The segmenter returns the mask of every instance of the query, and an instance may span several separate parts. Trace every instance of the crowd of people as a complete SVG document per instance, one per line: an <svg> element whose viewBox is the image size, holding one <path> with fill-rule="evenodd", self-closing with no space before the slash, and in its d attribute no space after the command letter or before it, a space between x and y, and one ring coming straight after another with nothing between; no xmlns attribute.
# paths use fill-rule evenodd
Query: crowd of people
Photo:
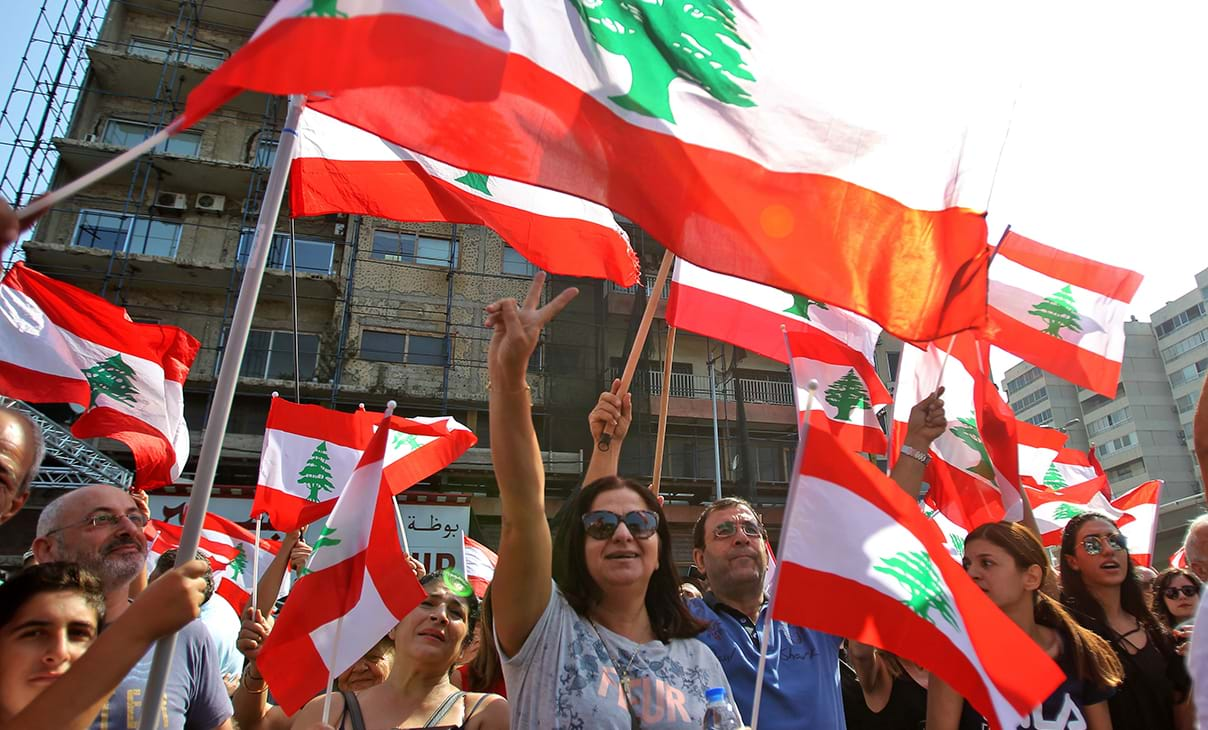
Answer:
<svg viewBox="0 0 1208 730"><path fill-rule="evenodd" d="M611 446L595 450L583 482L551 531L544 498L544 475L525 372L543 328L577 293L569 288L540 307L540 273L525 301L503 300L487 306L490 442L502 513L498 563L488 593L479 597L456 572L427 573L412 560L426 597L330 688L330 725L324 723L325 691L290 718L271 702L272 689L257 668L258 656L273 628L274 600L286 570L304 568L310 548L291 533L260 583L260 605L248 606L240 624L203 620L214 582L204 555L173 569L174 554L147 576L146 500L114 486L96 485L70 491L42 509L32 547L34 562L0 586L0 727L81 730L137 727L140 714L154 711L171 730L450 728L700 728L705 717L706 690L722 687L750 723L757 670L765 657L760 728L900 728L942 730L988 727L985 720L943 680L909 660L860 643L770 619L767 589L768 532L756 507L741 498L726 497L702 508L692 532L693 583L680 576L661 499L648 487L616 474L633 409L615 381L587 416L594 442L610 431ZM965 539L963 562L970 579L1064 671L1065 682L1025 719L1024 727L1141 730L1196 727L1195 707L1208 708L1208 675L1195 687L1189 665L1204 672L1208 648L1192 639L1200 589L1208 574L1208 515L1191 523L1185 545L1189 567L1147 576L1130 560L1127 541L1110 517L1092 512L1073 517L1064 530L1055 572L1032 520L981 524ZM10 518L26 499L43 452L38 428L18 411L0 408L0 521ZM925 464L909 453L924 453L948 426L941 391L912 406L906 444L890 476L910 495L918 499ZM153 710L142 705L155 640L175 631L178 643L163 705ZM1207 394L1196 416L1196 434L1208 437Z"/></svg>

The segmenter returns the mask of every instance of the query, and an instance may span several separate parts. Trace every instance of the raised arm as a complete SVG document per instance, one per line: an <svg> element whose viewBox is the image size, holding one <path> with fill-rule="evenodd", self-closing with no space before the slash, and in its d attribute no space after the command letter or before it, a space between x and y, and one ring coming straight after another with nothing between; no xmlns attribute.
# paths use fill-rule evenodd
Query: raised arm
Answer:
<svg viewBox="0 0 1208 730"><path fill-rule="evenodd" d="M486 306L486 325L494 329L488 352L489 408L492 460L501 499L501 532L498 562L493 581L495 631L500 647L509 655L516 655L549 602L552 577L552 540L545 513L543 464L532 420L531 393L525 378L527 364L544 326L579 292L575 288L565 290L544 307L538 308L545 275L538 272L522 305L508 298Z"/></svg>
<svg viewBox="0 0 1208 730"><path fill-rule="evenodd" d="M593 443L593 449L583 484L589 484L602 477L619 474L619 463L622 444L632 419L632 399L630 393L620 394L621 379L614 379L609 390L601 393L596 405L589 415L589 427ZM599 446L600 436L609 425L614 426L611 441L607 451L602 451Z"/></svg>
<svg viewBox="0 0 1208 730"><path fill-rule="evenodd" d="M904 445L922 454L927 454L931 445L947 428L947 420L941 396L945 390L941 387L912 407L908 418L907 433L904 441ZM891 478L916 501L919 497L925 469L924 462L903 453L898 455L898 459L890 474Z"/></svg>
<svg viewBox="0 0 1208 730"><path fill-rule="evenodd" d="M277 599L286 572L293 561L295 548L299 546L306 546L308 551L304 554L309 555L309 548L300 538L300 530L295 530L286 535L278 552L265 570L257 586L257 609L264 615L271 615L273 607Z"/></svg>

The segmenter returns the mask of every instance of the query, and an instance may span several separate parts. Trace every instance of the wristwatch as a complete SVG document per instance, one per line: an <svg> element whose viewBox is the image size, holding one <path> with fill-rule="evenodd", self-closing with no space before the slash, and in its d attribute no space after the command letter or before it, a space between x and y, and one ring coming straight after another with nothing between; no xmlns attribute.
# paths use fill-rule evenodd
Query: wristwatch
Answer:
<svg viewBox="0 0 1208 730"><path fill-rule="evenodd" d="M925 466L930 462L931 458L930 454L905 444L903 444L900 450L900 453L905 456L915 459Z"/></svg>

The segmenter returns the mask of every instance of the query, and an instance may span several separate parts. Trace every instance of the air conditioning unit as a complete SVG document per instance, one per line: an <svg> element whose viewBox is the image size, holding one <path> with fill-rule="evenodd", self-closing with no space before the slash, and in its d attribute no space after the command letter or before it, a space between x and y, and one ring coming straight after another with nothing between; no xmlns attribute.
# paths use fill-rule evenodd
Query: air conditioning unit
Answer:
<svg viewBox="0 0 1208 730"><path fill-rule="evenodd" d="M155 201L154 206L160 208L174 210L185 210L187 207L187 197L184 193L162 192L157 194Z"/></svg>
<svg viewBox="0 0 1208 730"><path fill-rule="evenodd" d="M211 193L200 193L196 195L195 206L196 210L217 213L223 213L225 206L225 196Z"/></svg>
<svg viewBox="0 0 1208 730"><path fill-rule="evenodd" d="M336 223L334 227L334 234L337 236L341 236L345 235L346 227L346 223Z"/></svg>
<svg viewBox="0 0 1208 730"><path fill-rule="evenodd" d="M84 136L84 141L88 143L98 143L98 137L96 133L91 133Z"/></svg>

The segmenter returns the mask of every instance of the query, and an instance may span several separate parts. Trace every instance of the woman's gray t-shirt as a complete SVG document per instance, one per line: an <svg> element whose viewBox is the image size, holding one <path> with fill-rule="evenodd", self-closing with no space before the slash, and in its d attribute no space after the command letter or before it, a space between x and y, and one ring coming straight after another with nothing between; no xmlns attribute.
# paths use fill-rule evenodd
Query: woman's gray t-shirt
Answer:
<svg viewBox="0 0 1208 730"><path fill-rule="evenodd" d="M681 730L701 727L704 718L706 689L724 686L729 693L729 685L718 660L706 645L695 639L675 639L666 644L656 641L640 645L576 614L554 584L549 603L518 653L510 659L500 648L513 728L629 730L632 722L621 693L617 668L628 668L631 701L644 730Z"/></svg>

